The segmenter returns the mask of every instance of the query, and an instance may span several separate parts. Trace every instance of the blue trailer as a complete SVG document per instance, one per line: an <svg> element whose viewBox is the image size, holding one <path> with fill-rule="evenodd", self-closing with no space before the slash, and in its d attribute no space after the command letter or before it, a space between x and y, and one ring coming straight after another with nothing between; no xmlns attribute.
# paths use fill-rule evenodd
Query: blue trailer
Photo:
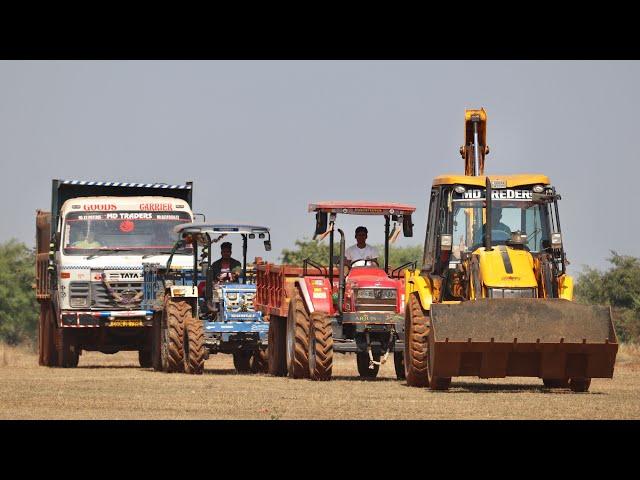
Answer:
<svg viewBox="0 0 640 480"><path fill-rule="evenodd" d="M266 351L269 325L255 308L254 301L256 293L255 274L247 265L247 249L249 239L262 239L267 252L271 249L269 228L263 226L193 222L176 226L175 231L181 236L174 246L166 265L144 264L143 306L154 312L152 335L152 362L155 370L169 372L182 372L198 374L203 372L205 359L211 354L228 353L233 355L234 365L238 372L266 372L268 367ZM241 266L225 275L228 281L222 281L220 277L215 278L212 266L212 247L226 237L233 234L242 236L243 258ZM172 267L172 256L177 252L188 252L193 255L193 266L187 269Z"/></svg>

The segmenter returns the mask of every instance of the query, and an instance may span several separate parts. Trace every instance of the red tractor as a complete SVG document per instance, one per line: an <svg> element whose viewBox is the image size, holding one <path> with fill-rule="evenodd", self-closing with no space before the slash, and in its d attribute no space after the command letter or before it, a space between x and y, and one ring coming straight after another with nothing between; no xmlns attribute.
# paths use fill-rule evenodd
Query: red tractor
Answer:
<svg viewBox="0 0 640 480"><path fill-rule="evenodd" d="M257 266L257 293L255 305L270 321L268 345L269 371L272 375L317 380L331 380L333 353L356 353L359 375L364 378L375 378L382 364L393 351L396 374L400 380L405 376L403 356L404 342L404 268L414 265L410 262L391 270L389 264L389 245L403 232L406 237L412 237L411 215L416 207L404 204L353 202L323 202L309 205L309 211L316 213L315 239L329 238L329 252L328 267L307 259L299 266L264 264ZM363 260L345 265L345 233L334 225L338 213L342 214L383 216L385 220L385 239L383 264L370 260ZM339 255L334 258L334 237L336 230L340 236Z"/></svg>

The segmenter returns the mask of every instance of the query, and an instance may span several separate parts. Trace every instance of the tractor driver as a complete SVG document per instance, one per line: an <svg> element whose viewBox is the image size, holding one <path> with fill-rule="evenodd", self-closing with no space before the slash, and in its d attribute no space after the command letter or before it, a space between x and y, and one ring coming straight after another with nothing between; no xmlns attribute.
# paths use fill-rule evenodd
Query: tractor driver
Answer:
<svg viewBox="0 0 640 480"><path fill-rule="evenodd" d="M373 261L378 264L377 258L378 254L377 250L373 247L366 244L366 240L368 237L368 232L367 228L363 226L358 226L355 231L356 244L348 248L345 252L345 258L348 262L348 266L350 266L354 263L360 260L366 260Z"/></svg>
<svg viewBox="0 0 640 480"><path fill-rule="evenodd" d="M492 231L496 231L495 230L504 232L506 235L510 237L512 233L510 227L500 221L502 217L502 208L493 206L491 210L491 227ZM486 230L486 223L482 226L483 238Z"/></svg>
<svg viewBox="0 0 640 480"><path fill-rule="evenodd" d="M242 268L242 264L237 260L231 257L232 249L232 244L229 242L225 242L221 244L221 258L211 264L212 276L214 281L233 281L237 279Z"/></svg>

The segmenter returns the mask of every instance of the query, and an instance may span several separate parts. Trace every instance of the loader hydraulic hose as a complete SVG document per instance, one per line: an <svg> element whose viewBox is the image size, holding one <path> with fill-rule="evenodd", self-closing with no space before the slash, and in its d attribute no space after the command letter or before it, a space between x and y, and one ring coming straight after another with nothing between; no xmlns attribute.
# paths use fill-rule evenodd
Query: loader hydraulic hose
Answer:
<svg viewBox="0 0 640 480"><path fill-rule="evenodd" d="M486 177L486 207L485 214L486 218L485 225L485 231L484 246L486 251L491 251L492 249L491 245L492 215L492 194L491 183L489 177Z"/></svg>

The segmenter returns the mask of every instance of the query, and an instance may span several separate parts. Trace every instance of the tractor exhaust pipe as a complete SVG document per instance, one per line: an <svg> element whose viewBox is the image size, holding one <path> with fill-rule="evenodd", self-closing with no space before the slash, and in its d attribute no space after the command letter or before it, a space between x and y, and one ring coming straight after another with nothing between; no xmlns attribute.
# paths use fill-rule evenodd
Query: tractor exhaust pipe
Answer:
<svg viewBox="0 0 640 480"><path fill-rule="evenodd" d="M345 287L344 259L345 251L345 239L344 232L338 228L337 230L340 235L340 245L339 249L340 253L339 270L339 280L338 303L338 312L342 315L343 302Z"/></svg>

